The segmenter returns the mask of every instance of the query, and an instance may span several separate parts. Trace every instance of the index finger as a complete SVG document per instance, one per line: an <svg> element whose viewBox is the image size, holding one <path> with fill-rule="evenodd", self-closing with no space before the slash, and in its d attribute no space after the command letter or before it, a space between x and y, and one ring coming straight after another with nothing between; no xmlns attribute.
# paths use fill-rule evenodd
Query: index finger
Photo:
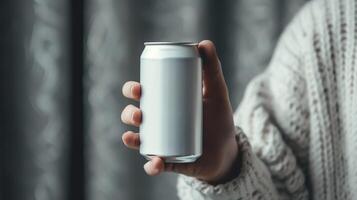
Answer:
<svg viewBox="0 0 357 200"><path fill-rule="evenodd" d="M212 41L206 40L205 40L199 43L199 51L201 55L203 63L203 73L204 97L212 97L219 98L223 97L226 98L228 97L228 93L221 66L217 53L215 46Z"/></svg>
<svg viewBox="0 0 357 200"><path fill-rule="evenodd" d="M129 81L125 83L122 88L122 92L125 97L135 100L140 100L141 94L141 87L139 82L133 81Z"/></svg>

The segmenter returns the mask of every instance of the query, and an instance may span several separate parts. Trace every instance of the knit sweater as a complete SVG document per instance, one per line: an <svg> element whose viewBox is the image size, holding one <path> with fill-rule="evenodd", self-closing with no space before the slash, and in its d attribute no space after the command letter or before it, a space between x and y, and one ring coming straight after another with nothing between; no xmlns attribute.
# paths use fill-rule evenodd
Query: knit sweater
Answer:
<svg viewBox="0 0 357 200"><path fill-rule="evenodd" d="M183 200L196 200L217 199L222 200L235 199L321 199L325 200L336 199L357 199L357 70L356 66L357 58L357 2L353 0L317 0L307 3L287 27L279 40L277 48L268 67L263 73L252 80L247 89L244 97L234 116L237 129L237 140L240 152L240 162L239 175L228 182L214 186L192 177L180 175L177 184L179 197Z"/></svg>

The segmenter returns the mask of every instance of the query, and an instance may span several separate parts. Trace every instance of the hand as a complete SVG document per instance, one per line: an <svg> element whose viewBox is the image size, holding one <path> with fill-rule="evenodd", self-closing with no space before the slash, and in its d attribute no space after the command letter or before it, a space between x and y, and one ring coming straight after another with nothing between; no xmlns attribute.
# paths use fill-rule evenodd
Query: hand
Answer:
<svg viewBox="0 0 357 200"><path fill-rule="evenodd" d="M156 175L164 171L180 173L197 178L212 184L217 184L225 182L237 176L238 168L237 162L238 152L238 146L235 140L235 129L233 121L233 114L229 99L227 87L223 75L221 67L214 44L210 41L201 41L198 46L203 62L203 152L201 157L194 163L164 163L163 159L159 157L154 157L144 165L144 169L148 175ZM140 126L141 120L141 113L140 109L132 105L128 105L124 109L121 116L122 121L127 124L135 126ZM140 82L129 81L124 84L122 91L124 96L131 99L140 100L141 91ZM138 133L127 131L122 136L123 143L128 147L132 149L139 149L140 143L140 138Z"/></svg>

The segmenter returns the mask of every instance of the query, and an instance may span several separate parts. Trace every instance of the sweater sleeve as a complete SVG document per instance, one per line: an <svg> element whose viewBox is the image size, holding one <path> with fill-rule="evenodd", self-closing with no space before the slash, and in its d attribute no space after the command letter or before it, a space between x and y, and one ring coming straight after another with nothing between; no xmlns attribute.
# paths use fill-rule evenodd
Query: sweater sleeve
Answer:
<svg viewBox="0 0 357 200"><path fill-rule="evenodd" d="M306 177L307 156L308 150L309 118L307 94L304 76L304 47L309 40L310 33L312 29L312 17L309 16L312 3L308 3L293 20L284 32L278 43L277 48L268 67L265 72L253 79L247 88L243 99L234 116L235 123L237 127L236 139L240 150L240 164L239 175L229 182L214 186L194 178L179 174L177 185L179 198L187 200L209 200L218 199L222 200L235 199L309 199Z"/></svg>

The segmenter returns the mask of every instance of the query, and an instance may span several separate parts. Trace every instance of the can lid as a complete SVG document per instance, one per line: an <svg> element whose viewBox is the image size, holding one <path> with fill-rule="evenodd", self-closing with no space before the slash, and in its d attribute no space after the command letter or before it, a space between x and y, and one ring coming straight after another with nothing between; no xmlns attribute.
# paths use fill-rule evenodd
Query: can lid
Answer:
<svg viewBox="0 0 357 200"><path fill-rule="evenodd" d="M192 46L196 46L199 44L196 42L144 42L144 45L177 45Z"/></svg>

